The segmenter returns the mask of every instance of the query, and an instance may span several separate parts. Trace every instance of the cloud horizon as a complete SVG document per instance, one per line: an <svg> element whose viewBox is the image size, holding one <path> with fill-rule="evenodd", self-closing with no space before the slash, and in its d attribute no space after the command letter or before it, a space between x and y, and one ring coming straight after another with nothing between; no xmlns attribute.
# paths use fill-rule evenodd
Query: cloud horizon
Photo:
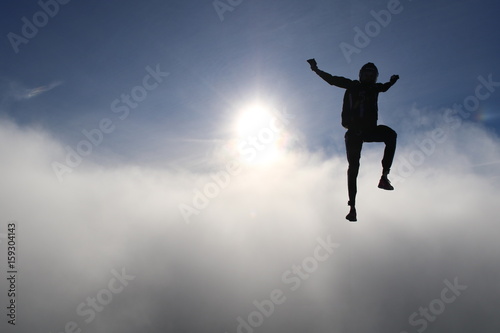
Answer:
<svg viewBox="0 0 500 333"><path fill-rule="evenodd" d="M244 167L219 187L216 194L186 224L178 205L192 203L195 193L209 183L215 183L213 170L168 169L137 164L101 165L89 158L60 184L51 167L50 162L64 155L64 144L40 128L21 127L3 119L0 123L0 150L7 159L2 168L2 229L8 221L16 221L18 228L20 267L19 328L29 328L32 321L40 331L59 332L67 326L98 332L117 330L124 332L147 331L261 332L345 331L375 331L413 332L419 329L432 332L459 325L464 329L496 327L491 316L497 300L499 268L493 264L500 253L495 234L499 195L496 190L498 171L478 169L472 161L500 161L499 139L477 124L466 123L433 148L433 152L390 192L377 189L383 144L368 145L364 148L359 178L358 223L350 223L343 218L347 212L346 163L344 156L327 157L320 152L294 151L269 167ZM399 146L396 156L409 158L416 145ZM425 130L406 142L427 137ZM430 308L427 319L419 307ZM474 316L459 315L466 311Z"/></svg>

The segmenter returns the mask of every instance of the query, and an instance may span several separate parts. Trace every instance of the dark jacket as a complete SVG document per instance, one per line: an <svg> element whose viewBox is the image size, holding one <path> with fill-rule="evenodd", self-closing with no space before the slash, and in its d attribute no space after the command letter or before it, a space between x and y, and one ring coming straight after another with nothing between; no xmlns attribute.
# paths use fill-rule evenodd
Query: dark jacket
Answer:
<svg viewBox="0 0 500 333"><path fill-rule="evenodd" d="M314 71L322 78L331 85L346 89L343 100L342 115L342 126L347 129L362 130L377 126L378 112L378 93L385 92L394 84L390 82L384 83L362 83L357 80L353 80L338 76L334 76L318 69Z"/></svg>

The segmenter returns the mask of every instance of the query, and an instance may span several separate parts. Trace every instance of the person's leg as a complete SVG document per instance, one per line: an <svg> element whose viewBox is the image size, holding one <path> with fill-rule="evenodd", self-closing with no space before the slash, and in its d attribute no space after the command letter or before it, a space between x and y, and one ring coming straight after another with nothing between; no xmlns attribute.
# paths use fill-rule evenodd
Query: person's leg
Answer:
<svg viewBox="0 0 500 333"><path fill-rule="evenodd" d="M384 153L382 161L383 175L386 176L389 174L393 161L396 149L397 133L389 127L383 125L379 125L378 127L385 145Z"/></svg>
<svg viewBox="0 0 500 333"><path fill-rule="evenodd" d="M380 188L392 190L393 188L387 178L388 173L389 174L393 161L395 153L397 136L396 132L389 127L384 125L379 125L372 130L367 132L363 138L365 142L384 142L385 144L384 154L382 160L382 178L379 184Z"/></svg>
<svg viewBox="0 0 500 333"><path fill-rule="evenodd" d="M356 221L355 203L357 191L357 177L359 170L359 164L362 146L363 141L360 133L357 133L353 131L347 131L345 135L346 153L347 154L348 166L347 176L348 190L349 201L348 204L351 208L350 213L345 217L351 221Z"/></svg>

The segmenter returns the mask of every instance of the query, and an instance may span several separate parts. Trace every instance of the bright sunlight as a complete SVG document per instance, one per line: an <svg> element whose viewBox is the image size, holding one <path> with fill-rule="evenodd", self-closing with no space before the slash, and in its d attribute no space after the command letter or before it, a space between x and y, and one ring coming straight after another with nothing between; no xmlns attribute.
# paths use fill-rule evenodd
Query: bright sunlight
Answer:
<svg viewBox="0 0 500 333"><path fill-rule="evenodd" d="M242 108L236 120L235 124L236 148L241 161L247 164L256 165L269 165L279 160L284 154L291 140L288 127L289 121L287 115L261 103L254 103Z"/></svg>

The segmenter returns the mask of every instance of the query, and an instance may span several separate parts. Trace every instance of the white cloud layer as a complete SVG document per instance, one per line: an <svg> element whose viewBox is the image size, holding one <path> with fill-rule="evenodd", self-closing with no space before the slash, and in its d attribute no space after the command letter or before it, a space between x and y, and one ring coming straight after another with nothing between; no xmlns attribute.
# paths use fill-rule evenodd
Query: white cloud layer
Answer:
<svg viewBox="0 0 500 333"><path fill-rule="evenodd" d="M210 174L127 165L108 167L90 164L90 158L59 183L51 167L51 161L64 158L64 144L55 141L44 130L20 127L3 120L0 124L0 152L3 157L0 175L0 232L5 234L8 221L18 221L18 315L16 328L20 331L62 332L74 324L84 332L360 332L444 332L493 332L500 328L495 310L499 307L500 278L498 232L498 183L499 139L479 126L469 123L448 131L447 139L436 144L432 153L403 178L397 168L419 147L410 143L425 138L428 132L414 133L405 146L398 146L396 162L393 169L396 191L381 191L376 187L380 173L381 144L367 144L364 148L358 185L358 224L349 223L343 218L348 211L345 156L329 158L305 152L290 154L272 167L244 168L187 224L180 213L179 204L192 202L193 190L213 181ZM445 282L457 283L468 288L453 294ZM2 264L5 276L6 242L1 242ZM329 241L338 245L329 251L320 245ZM6 281L2 279L2 299L5 299ZM3 314L2 331L8 326Z"/></svg>

